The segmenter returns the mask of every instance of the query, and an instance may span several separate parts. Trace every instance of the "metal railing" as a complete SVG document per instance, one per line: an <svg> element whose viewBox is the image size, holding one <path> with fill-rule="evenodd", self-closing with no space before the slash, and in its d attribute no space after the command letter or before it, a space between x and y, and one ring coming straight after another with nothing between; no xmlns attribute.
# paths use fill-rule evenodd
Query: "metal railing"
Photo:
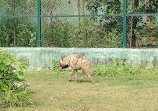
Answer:
<svg viewBox="0 0 158 111"><path fill-rule="evenodd" d="M34 5L30 8L36 9L33 14L22 13L18 14L9 14L7 15L3 13L1 16L1 23L3 23L3 19L11 19L15 28L11 28L12 30L9 35L6 34L8 30L1 30L0 35L1 37L0 42L0 46L27 46L59 47L115 47L140 47L147 46L151 44L157 45L157 38L158 32L156 31L158 26L158 13L154 11L153 13L150 11L146 13L142 11L142 12L135 11L139 5L142 5L142 3L135 4L131 1L123 0L116 0L114 4L120 11L118 13L114 6L114 8L108 8L110 1L106 0L105 3L101 1L81 0L69 0L61 1L61 4L57 3L58 6L52 5L59 1L53 0L48 0L44 1L40 0L36 0L38 1L33 1ZM20 38L25 39L21 38L26 34L19 36L19 33L25 33L18 31L21 29L16 27L20 21L20 20L30 19L29 21L34 21L33 24L36 25L36 29L34 29L36 37L36 41L34 36L32 40L31 36L33 32L29 35L28 44L37 44L35 45L29 45L23 44L19 45L15 40L19 39L19 43L21 42ZM146 7L145 6L144 10L148 10L148 5L150 5L149 8L153 6L152 2L144 3ZM7 40L12 42L4 43L5 36L12 38ZM72 5L71 6L68 12L68 6L67 9L62 8L67 5ZM156 11L158 10L158 5L154 6ZM27 27L29 31L28 32L32 30L32 27ZM148 30L151 34L145 34ZM146 25L152 25L152 29L148 26ZM136 4L138 6L132 6ZM14 36L14 41L12 36L10 35ZM134 1L140 2L139 0ZM118 2L119 5L115 4ZM105 12L108 10L110 12ZM147 20L142 20L146 18ZM20 28L25 28L24 26ZM47 4L44 4L45 1ZM144 21L144 23L140 22ZM148 0L145 1L148 2Z"/></svg>

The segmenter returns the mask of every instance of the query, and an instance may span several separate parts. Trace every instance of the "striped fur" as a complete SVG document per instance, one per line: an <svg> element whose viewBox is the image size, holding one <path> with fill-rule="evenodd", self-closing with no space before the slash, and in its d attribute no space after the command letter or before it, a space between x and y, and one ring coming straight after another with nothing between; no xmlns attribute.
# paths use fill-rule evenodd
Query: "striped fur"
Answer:
<svg viewBox="0 0 158 111"><path fill-rule="evenodd" d="M85 56L77 54L72 54L68 56L61 59L60 63L60 67L62 67L62 69L65 68L70 67L72 70L73 71L69 78L69 81L71 81L72 77L73 74L76 78L76 82L77 80L77 74L76 74L78 70L82 70L82 74L80 82L81 81L82 81L84 74L86 74L90 80L94 83L94 82L91 77L92 73L93 75L93 70L91 66L91 64L88 58Z"/></svg>

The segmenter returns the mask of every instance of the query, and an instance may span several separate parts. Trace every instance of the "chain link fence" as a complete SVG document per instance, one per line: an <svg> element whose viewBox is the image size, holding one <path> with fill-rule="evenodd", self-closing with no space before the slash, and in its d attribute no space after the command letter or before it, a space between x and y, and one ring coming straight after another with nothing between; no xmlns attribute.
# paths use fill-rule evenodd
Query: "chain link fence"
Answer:
<svg viewBox="0 0 158 111"><path fill-rule="evenodd" d="M158 39L157 41L158 35L158 0L143 0L145 1L138 0L134 0L129 2L128 1L127 10L127 47L148 47L152 48L154 47L158 47Z"/></svg>
<svg viewBox="0 0 158 111"><path fill-rule="evenodd" d="M1 0L0 3L0 47L29 47L36 46L37 21L36 12L37 14L37 2L28 0Z"/></svg>
<svg viewBox="0 0 158 111"><path fill-rule="evenodd" d="M105 16L106 7L104 7L105 5L98 1L82 0L60 0L52 2L48 2L47 9L46 7L42 9L42 26L41 28L42 32L41 39L42 45L46 46L57 47L94 47L92 48L99 47L101 48L106 47L122 47L122 41L123 21L123 17L122 16L118 16L112 15ZM48 6L52 7L50 6L57 4L56 7L54 5L54 9L48 7ZM121 2L119 7L123 9L123 3L122 5ZM45 7L43 5L41 3L41 7ZM121 11L120 9L120 13L122 13ZM46 10L49 9L51 10ZM50 16L45 16L48 15Z"/></svg>
<svg viewBox="0 0 158 111"><path fill-rule="evenodd" d="M78 47L101 48L109 48L132 47L158 47L158 40L157 42L158 34L158 0L151 0L153 1L145 0L135 0L131 1L121 0L31 0L22 0L24 1L17 0L13 0L7 1L5 0L1 0L0 7L0 47L16 47L14 46L22 47L36 47L37 44L43 47Z"/></svg>

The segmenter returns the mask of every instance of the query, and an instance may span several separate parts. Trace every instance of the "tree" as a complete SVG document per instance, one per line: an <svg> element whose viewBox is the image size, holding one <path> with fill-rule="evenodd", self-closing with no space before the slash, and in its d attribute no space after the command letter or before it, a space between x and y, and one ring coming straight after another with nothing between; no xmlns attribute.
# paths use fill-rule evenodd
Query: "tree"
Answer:
<svg viewBox="0 0 158 111"><path fill-rule="evenodd" d="M156 1L152 1L146 0L146 12L149 13L154 13L152 12L157 13L156 11L158 8L158 2L157 4L158 0ZM154 44L155 40L154 34L155 30L154 32L154 26L152 22L156 20L152 20L155 19L148 16L146 18L147 26L149 29L150 30L151 30L150 40L152 44L153 42ZM153 7L154 4L155 7Z"/></svg>
<svg viewBox="0 0 158 111"><path fill-rule="evenodd" d="M134 30L138 27L136 27L138 22L138 18L136 17L131 17L131 34L130 47L136 47L136 33L135 35ZM136 13L137 12L139 7L138 8L139 4L139 0L133 0L132 3L132 13Z"/></svg>
<svg viewBox="0 0 158 111"><path fill-rule="evenodd" d="M117 14L122 13L122 10L123 2L120 1L122 0L96 0L98 1L90 0L85 0L87 5L87 9L92 13L90 14L99 14L101 11L101 14ZM154 27L153 22L157 21L156 20L156 18L152 16L152 17L147 16L147 25L144 24L146 24L143 20L144 17L140 16L132 16L127 18L131 18L131 24L127 23L128 25L127 27L129 28L130 26L130 31L131 33L130 38L130 42L128 46L132 47L136 47L137 46L137 42L138 36L140 36L136 31L136 30L142 32L141 30L145 29L145 27L150 26L150 29L152 30L154 28L151 28L152 27ZM143 13L157 13L158 7L158 0L133 0L131 1L127 1L128 7L128 13L136 14L138 13L142 14ZM103 25L103 29L104 27L105 31L109 31L115 29L120 31L118 32L122 32L122 19L118 19L117 17L103 17L100 20L101 25ZM94 16L93 19L96 19ZM127 30L129 30L128 28Z"/></svg>
<svg viewBox="0 0 158 111"><path fill-rule="evenodd" d="M36 25L32 23L30 23L30 21L26 19L14 18L16 22L16 46L20 47L35 46L36 46ZM11 47L15 46L13 40L14 42L13 33L14 33L13 30L14 26L12 25L13 23L11 18L3 18L0 23L0 47Z"/></svg>
<svg viewBox="0 0 158 111"><path fill-rule="evenodd" d="M152 16L147 16L146 19L146 21L144 21L142 20L146 17L144 15L142 18L142 16L140 17L132 17L131 26L131 38L130 47L137 47L137 44L140 44L138 43L137 42L138 36L140 36L140 35L136 35L136 30L140 31L141 33L141 30L147 30L145 31L147 32L143 31L145 33L142 35L149 35L148 38L150 38L151 36L151 39L154 34L155 36L154 31L155 33L154 27L155 27L154 23L156 22L156 17ZM145 0L146 1L142 0L134 0L132 4L133 5L132 8L132 13L136 14L137 13L148 13L146 14L153 13L157 13L158 7L158 0L151 0L153 1ZM150 31L150 34L147 33Z"/></svg>
<svg viewBox="0 0 158 111"><path fill-rule="evenodd" d="M8 18L4 18L10 20L12 21L12 24L10 24L12 28L11 31L12 29L13 35L13 41L14 41L13 43L15 47L17 44L17 38L18 40L17 35L17 33L18 19L19 21L18 17L22 14L30 14L28 13L33 12L34 8L34 2L33 2L29 0L1 0L0 6L6 13L8 17L9 15L9 19ZM11 37L10 40L12 40Z"/></svg>
<svg viewBox="0 0 158 111"><path fill-rule="evenodd" d="M54 14L58 9L61 4L61 0L43 0L45 1L41 1L41 11L42 15L52 15L50 16L54 15ZM51 22L54 20L52 19L54 18L50 17Z"/></svg>

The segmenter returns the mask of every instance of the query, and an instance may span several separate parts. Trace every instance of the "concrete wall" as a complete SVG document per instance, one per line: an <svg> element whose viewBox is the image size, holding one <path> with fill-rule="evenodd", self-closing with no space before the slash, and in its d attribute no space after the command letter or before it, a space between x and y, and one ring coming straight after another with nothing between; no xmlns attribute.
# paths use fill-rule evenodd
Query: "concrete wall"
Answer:
<svg viewBox="0 0 158 111"><path fill-rule="evenodd" d="M24 57L28 59L29 65L30 63L29 69L34 70L39 70L43 68L44 67L52 67L52 63L54 60L59 61L60 61L61 57L68 55L72 53L79 53L85 55L92 61L93 65L98 64L109 64L112 59L125 59L127 63L133 66L140 66L148 68L158 67L158 49L136 49L110 48L0 48L2 49L10 52L15 55L19 57Z"/></svg>

